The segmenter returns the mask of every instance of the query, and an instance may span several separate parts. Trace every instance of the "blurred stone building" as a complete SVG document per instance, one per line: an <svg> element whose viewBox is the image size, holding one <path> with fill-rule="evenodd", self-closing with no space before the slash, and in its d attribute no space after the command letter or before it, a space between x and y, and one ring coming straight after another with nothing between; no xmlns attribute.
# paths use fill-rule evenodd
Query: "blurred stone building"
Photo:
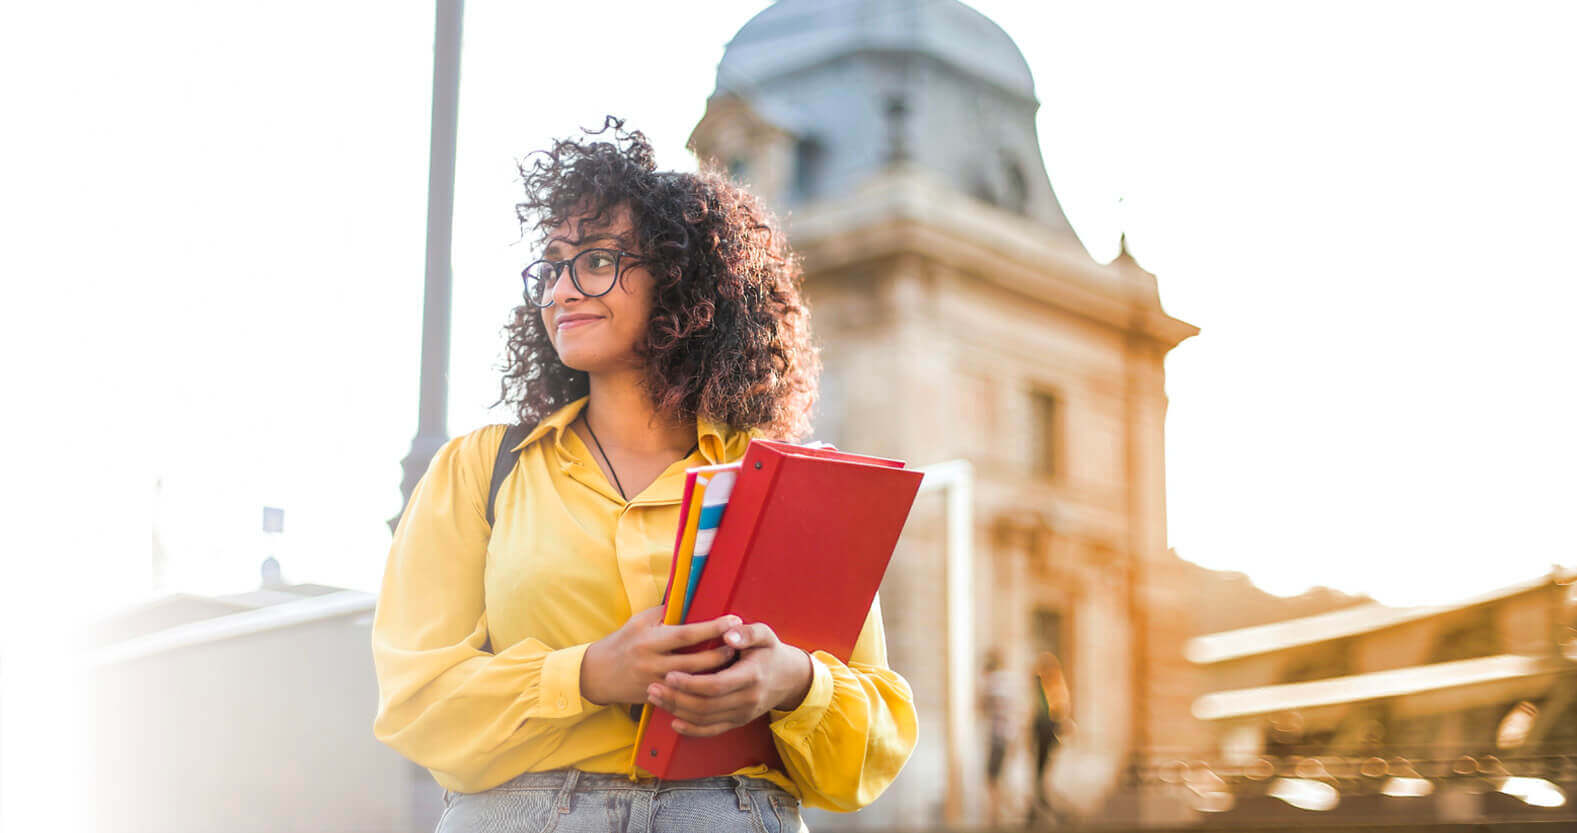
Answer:
<svg viewBox="0 0 1577 833"><path fill-rule="evenodd" d="M1155 773L1182 799L1220 814L1223 823L1323 823L1542 821L1577 824L1567 800L1577 780L1577 574L1558 570L1543 578L1509 586L1452 604L1399 608L1370 604L1200 636L1188 642L1185 655L1202 669L1204 691L1192 710L1210 729L1210 741L1200 762L1175 761Z"/></svg>
<svg viewBox="0 0 1577 833"><path fill-rule="evenodd" d="M1187 594L1165 538L1163 361L1169 350L1198 331L1162 310L1155 279L1125 254L1109 265L1095 263L1070 228L1046 175L1034 122L1038 104L1028 66L1010 37L991 21L956 0L780 0L747 23L725 49L708 107L690 140L695 151L749 184L786 219L791 242L806 262L806 287L825 364L817 439L919 465L966 459L973 471L968 568L947 570L944 502L921 497L882 591L891 661L914 685L921 716L921 743L902 779L876 805L854 816L812 818L811 827L913 827L984 819L984 726L973 701L982 651L995 646L1022 680L1028 715L1032 657L1046 649L1062 658L1071 689L1076 730L1065 742L1056 771L1057 788L1082 812L1110 821L1166 822L1189 816L1175 801L1119 789L1152 745L1194 747L1202 738L1187 711L1195 692L1181 646L1188 635ZM1031 779L1029 755L1019 749L1005 777L1020 810Z"/></svg>
<svg viewBox="0 0 1577 833"><path fill-rule="evenodd" d="M86 675L92 691L93 787L87 799L95 816L91 829L105 833L171 833L319 831L431 831L441 809L441 791L427 772L375 740L370 730L377 703L377 687L370 658L370 628L375 596L320 584L266 584L254 591L215 597L171 593L99 621L87 633Z"/></svg>

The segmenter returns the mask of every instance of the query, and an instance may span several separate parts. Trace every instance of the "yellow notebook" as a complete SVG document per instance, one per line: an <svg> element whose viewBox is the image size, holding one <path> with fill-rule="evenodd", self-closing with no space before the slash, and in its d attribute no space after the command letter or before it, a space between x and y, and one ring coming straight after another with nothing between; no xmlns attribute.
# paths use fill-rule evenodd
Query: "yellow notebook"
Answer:
<svg viewBox="0 0 1577 833"><path fill-rule="evenodd" d="M710 475L698 473L686 481L686 492L682 504L685 509L682 531L678 539L666 596L663 623L667 625L681 624L688 581L702 506L701 498ZM636 765L637 759L636 755L653 711L652 706L648 703L643 706L630 763L630 775L633 781L637 776Z"/></svg>
<svg viewBox="0 0 1577 833"><path fill-rule="evenodd" d="M686 510L683 530L674 559L674 565L665 603L664 624L673 625L681 624L684 607L685 593L688 583L702 507L701 497L710 476L698 473L691 482L685 502Z"/></svg>

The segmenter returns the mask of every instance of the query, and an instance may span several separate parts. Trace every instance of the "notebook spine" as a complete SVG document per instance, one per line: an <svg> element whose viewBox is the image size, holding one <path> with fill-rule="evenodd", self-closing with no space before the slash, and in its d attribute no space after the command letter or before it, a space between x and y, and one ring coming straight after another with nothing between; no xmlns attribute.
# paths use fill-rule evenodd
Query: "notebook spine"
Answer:
<svg viewBox="0 0 1577 833"><path fill-rule="evenodd" d="M708 560L711 573L703 575L693 603L694 621L704 621L729 613L735 598L739 577L743 569L743 554L749 551L765 515L765 502L781 469L783 456L779 451L763 448L752 448L745 460L729 504L735 514L726 514L712 545L712 556ZM708 650L723 644L719 638L697 646L695 650ZM745 528L729 522L729 518L748 517L751 523Z"/></svg>

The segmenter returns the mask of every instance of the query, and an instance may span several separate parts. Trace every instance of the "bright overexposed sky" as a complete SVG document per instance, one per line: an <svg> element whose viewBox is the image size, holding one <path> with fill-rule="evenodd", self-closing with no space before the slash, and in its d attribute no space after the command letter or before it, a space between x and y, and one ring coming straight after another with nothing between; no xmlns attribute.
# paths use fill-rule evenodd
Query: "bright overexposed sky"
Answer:
<svg viewBox="0 0 1577 833"><path fill-rule="evenodd" d="M1042 105L1038 123L1046 164L1066 214L1095 259L1110 260L1123 230L1138 261L1157 275L1166 309L1204 330L1169 358L1168 487L1170 542L1186 559L1240 571L1281 594L1321 583L1403 604L1454 598L1577 562L1572 316L1577 301L1574 7L1563 3L1080 3L983 0L973 4L1008 30L1028 59ZM433 27L431 4L375 2L60 2L9 6L0 37L8 117L5 186L8 362L28 395L11 400L12 442L46 474L8 486L8 504L50 512L34 538L6 552L6 625L14 635L57 605L37 588L69 588L85 616L150 594L149 517L154 514L172 563L171 589L226 593L256 586L258 562L272 550L290 579L376 590L416 417ZM704 110L724 44L765 2L472 3L467 7L460 111L449 432L455 435L492 420L501 325L519 294L515 159L611 111L652 137L664 167L693 168L683 144ZM258 532L263 505L286 508L286 535L270 543Z"/></svg>

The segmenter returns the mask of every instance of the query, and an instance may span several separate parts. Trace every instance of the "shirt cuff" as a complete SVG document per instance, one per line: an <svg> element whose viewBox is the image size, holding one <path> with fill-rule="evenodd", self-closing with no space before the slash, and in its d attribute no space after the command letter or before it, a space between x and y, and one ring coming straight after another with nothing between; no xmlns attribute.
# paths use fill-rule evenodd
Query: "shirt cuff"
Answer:
<svg viewBox="0 0 1577 833"><path fill-rule="evenodd" d="M810 687L802 703L792 711L770 710L771 730L781 739L797 747L803 747L812 731L821 721L831 703L834 689L832 674L825 661L818 656L821 652L810 653L812 668L812 679Z"/></svg>
<svg viewBox="0 0 1577 833"><path fill-rule="evenodd" d="M545 658L541 672L537 713L540 717L557 718L572 717L598 707L583 698L579 689L581 665L589 643L549 652Z"/></svg>

